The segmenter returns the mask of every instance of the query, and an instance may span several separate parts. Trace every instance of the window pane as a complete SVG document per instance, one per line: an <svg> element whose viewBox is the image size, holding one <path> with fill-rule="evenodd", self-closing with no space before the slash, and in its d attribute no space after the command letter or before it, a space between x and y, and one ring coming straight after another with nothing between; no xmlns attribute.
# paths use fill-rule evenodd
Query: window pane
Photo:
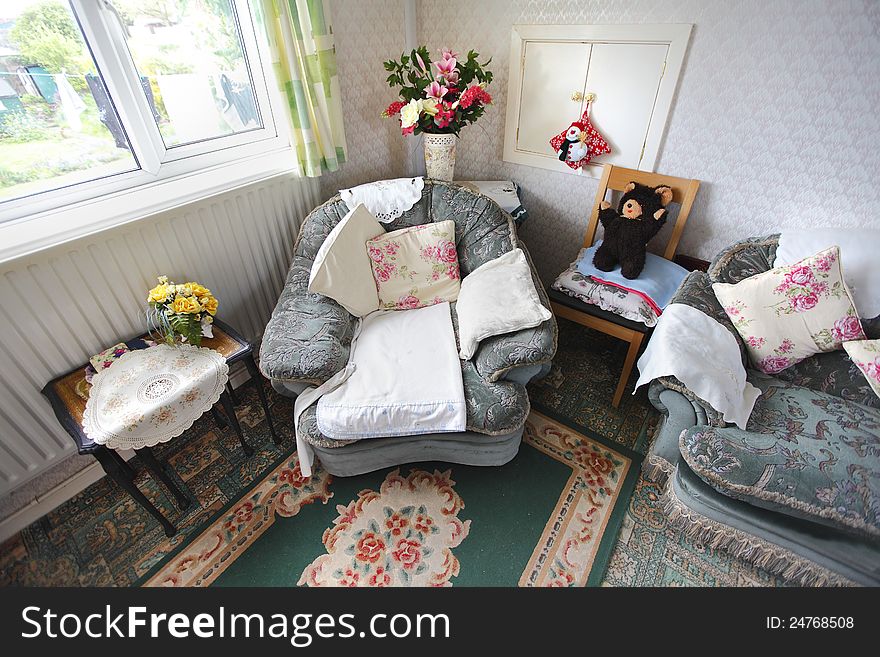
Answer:
<svg viewBox="0 0 880 657"><path fill-rule="evenodd" d="M137 164L112 103L67 0L1 0L0 15L0 202L137 169Z"/></svg>
<svg viewBox="0 0 880 657"><path fill-rule="evenodd" d="M126 27L128 46L145 88L166 148L228 135L262 127L236 15L231 0L112 0Z"/></svg>

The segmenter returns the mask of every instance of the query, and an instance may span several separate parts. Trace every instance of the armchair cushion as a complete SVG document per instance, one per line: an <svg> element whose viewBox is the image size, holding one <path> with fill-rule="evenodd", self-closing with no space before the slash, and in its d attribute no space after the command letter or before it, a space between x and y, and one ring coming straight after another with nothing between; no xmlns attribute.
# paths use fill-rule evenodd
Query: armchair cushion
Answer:
<svg viewBox="0 0 880 657"><path fill-rule="evenodd" d="M489 337L506 334L519 330L535 327L551 318L551 312L540 303L529 266L521 249L515 249L475 269L462 283L456 308L459 324L460 358L470 360L481 341Z"/></svg>
<svg viewBox="0 0 880 657"><path fill-rule="evenodd" d="M752 371L749 380L763 391L744 431L736 427L712 428L698 425L681 433L680 451L688 466L704 481L723 494L763 508L870 536L880 536L880 411L820 392L797 386Z"/></svg>
<svg viewBox="0 0 880 657"><path fill-rule="evenodd" d="M558 336L558 328L551 311L550 318L535 327L487 338L481 341L472 360L477 373L488 382L495 382L503 378L512 370L516 368L550 363L556 353ZM531 269L532 279L541 304L549 311L550 303L545 290L533 264L529 252L521 242L517 246L522 250ZM458 333L457 319L455 326Z"/></svg>

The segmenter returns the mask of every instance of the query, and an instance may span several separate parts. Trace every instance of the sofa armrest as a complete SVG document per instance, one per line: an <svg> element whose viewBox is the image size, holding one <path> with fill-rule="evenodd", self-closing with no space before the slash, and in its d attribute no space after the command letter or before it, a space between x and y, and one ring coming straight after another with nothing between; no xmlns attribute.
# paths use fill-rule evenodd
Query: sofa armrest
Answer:
<svg viewBox="0 0 880 657"><path fill-rule="evenodd" d="M307 289L312 260L303 256L295 256L283 290L264 333L260 354L260 369L266 377L280 381L320 384L345 367L348 360L355 319L335 301L322 295L309 293Z"/></svg>
<svg viewBox="0 0 880 657"><path fill-rule="evenodd" d="M748 359L744 343L717 299L711 286L712 282L707 274L697 271L689 273L676 292L670 303L687 305L701 312L726 328L733 337L739 350L740 358L743 367L748 368ZM683 396L703 412L707 423L713 426L725 426L723 414L712 406L709 402L699 396L674 376L663 376L654 380L649 390L649 397L656 407L660 410L659 400L660 390L672 390Z"/></svg>
<svg viewBox="0 0 880 657"><path fill-rule="evenodd" d="M487 382L494 382L507 377L508 373L517 368L550 363L555 355L557 347L558 331L555 315L536 327L484 339L480 344L472 360L477 371ZM531 269L533 281L541 303L549 310L551 304L528 252L524 245L520 242L516 245L522 249Z"/></svg>
<svg viewBox="0 0 880 657"><path fill-rule="evenodd" d="M747 351L740 335L731 322L728 316L719 302L711 286L712 282L708 275L702 272L695 271L688 274L674 295L670 303L676 303L690 306L710 317L726 328L735 339L739 349L742 362L744 367L748 367Z"/></svg>

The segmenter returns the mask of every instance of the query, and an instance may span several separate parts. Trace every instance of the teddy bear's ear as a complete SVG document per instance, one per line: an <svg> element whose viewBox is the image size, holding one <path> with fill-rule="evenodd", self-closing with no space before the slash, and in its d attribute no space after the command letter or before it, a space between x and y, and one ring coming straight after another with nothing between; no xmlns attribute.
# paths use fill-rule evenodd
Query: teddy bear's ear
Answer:
<svg viewBox="0 0 880 657"><path fill-rule="evenodd" d="M655 190L656 194L660 195L661 201L661 205L665 207L667 205L671 202L673 197L673 193L670 187L666 186L658 186Z"/></svg>
<svg viewBox="0 0 880 657"><path fill-rule="evenodd" d="M635 187L636 183L634 182L629 182L624 189L624 193L627 193L632 191Z"/></svg>

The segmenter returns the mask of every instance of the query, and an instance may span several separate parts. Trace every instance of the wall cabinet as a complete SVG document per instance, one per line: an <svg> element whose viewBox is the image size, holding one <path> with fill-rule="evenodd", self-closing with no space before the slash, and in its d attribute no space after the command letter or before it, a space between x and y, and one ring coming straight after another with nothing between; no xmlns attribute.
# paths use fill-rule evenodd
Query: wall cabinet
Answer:
<svg viewBox="0 0 880 657"><path fill-rule="evenodd" d="M515 25L512 30L507 112L503 160L569 173L577 173L559 161L548 141L582 115L588 94L595 94L590 120L612 147L611 153L594 160L583 172L598 177L603 162L636 169L653 171L692 26L679 24L639 25Z"/></svg>

